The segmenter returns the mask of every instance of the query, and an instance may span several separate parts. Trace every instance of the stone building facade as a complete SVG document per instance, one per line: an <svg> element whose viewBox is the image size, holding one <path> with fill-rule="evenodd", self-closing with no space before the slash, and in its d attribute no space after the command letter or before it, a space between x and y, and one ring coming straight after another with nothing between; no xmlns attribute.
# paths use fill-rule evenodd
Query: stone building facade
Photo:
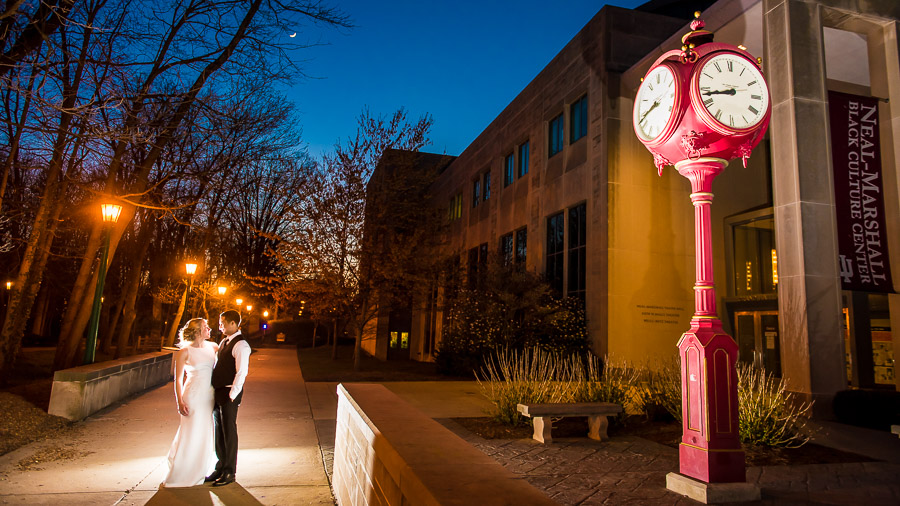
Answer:
<svg viewBox="0 0 900 506"><path fill-rule="evenodd" d="M703 12L706 28L716 34L716 41L740 45L759 58L770 87L772 114L767 138L755 149L746 168L734 160L714 182L713 233L718 309L726 330L738 340L742 361L759 361L787 379L792 390L825 400L850 385L894 389L898 383L893 364L900 326L900 200L900 51L900 3L890 0L719 0ZM660 175L632 129L632 103L641 78L660 55L679 46L688 21L647 12L653 2L637 10L605 6L437 179L432 188L433 204L449 209L448 247L464 262L474 254L522 250L526 268L546 276L563 293L583 297L594 352L647 362L672 356L693 312L694 244L690 183L669 167ZM892 284L868 290L846 290L846 261L839 250L841 195L836 195L833 141L829 121L829 91L876 101L879 135L884 264L895 273ZM429 360L440 341L441 309L438 299L414 303L405 324L410 359ZM376 343L391 338L385 331L373 332L366 348L375 355Z"/></svg>

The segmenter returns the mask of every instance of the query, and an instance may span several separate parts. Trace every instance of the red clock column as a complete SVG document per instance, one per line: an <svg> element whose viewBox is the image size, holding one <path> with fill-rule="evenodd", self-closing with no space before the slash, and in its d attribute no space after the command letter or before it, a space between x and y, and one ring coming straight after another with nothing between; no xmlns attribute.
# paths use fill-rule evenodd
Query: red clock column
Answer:
<svg viewBox="0 0 900 506"><path fill-rule="evenodd" d="M736 372L738 345L723 329L717 313L713 268L711 225L712 182L725 168L729 160L741 158L744 164L766 131L770 113L768 89L755 59L743 49L732 45L712 42L713 34L705 30L698 13L691 25L692 31L684 36L681 50L669 51L657 60L648 72L648 77L664 65L674 77L674 95L666 103L668 115L660 114L658 108L665 98L654 98L653 89L659 87L660 78L642 82L635 101L634 126L636 134L652 154L659 173L669 164L691 182L691 198L695 215L696 280L694 285L695 307L689 330L682 335L678 345L681 360L683 433L680 449L680 475L667 477L668 488L682 490L672 484L687 477L691 487L712 488L712 484L729 484L731 491L744 486L743 501L759 497L758 488L746 484L744 453L739 440L738 395ZM666 122L655 126L651 121Z"/></svg>
<svg viewBox="0 0 900 506"><path fill-rule="evenodd" d="M690 181L692 189L691 198L695 211L695 310L689 330L683 334L678 344L681 361L683 433L680 449L680 473L705 482L745 482L745 464L738 433L738 405L735 367L738 351L735 341L723 331L717 312L714 282L711 234L711 206L713 199L711 187L714 178L723 171L727 162L723 159L702 157L695 160L686 160L675 164L676 170Z"/></svg>

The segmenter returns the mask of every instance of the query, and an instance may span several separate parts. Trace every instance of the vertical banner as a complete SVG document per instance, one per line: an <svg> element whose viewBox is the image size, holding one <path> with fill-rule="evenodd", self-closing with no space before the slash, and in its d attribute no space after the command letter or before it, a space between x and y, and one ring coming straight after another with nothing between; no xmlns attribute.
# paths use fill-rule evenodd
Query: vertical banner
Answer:
<svg viewBox="0 0 900 506"><path fill-rule="evenodd" d="M887 230L885 220L878 115L878 99L829 91L829 107L840 269L843 289L870 292L893 292L887 245Z"/></svg>

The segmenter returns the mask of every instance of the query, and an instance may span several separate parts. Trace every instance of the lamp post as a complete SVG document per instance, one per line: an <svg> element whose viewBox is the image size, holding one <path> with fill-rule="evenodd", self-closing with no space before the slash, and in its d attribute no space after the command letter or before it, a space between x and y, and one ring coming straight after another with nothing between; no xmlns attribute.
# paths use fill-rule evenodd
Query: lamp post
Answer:
<svg viewBox="0 0 900 506"><path fill-rule="evenodd" d="M101 257L98 267L98 272L97 283L89 325L83 363L90 364L94 362L97 337L102 299L102 295L107 267L110 238L112 226L116 223L122 210L122 206L115 204L105 203L101 205L101 210L104 227L104 234L103 245L101 251ZM12 283L7 283L8 288Z"/></svg>

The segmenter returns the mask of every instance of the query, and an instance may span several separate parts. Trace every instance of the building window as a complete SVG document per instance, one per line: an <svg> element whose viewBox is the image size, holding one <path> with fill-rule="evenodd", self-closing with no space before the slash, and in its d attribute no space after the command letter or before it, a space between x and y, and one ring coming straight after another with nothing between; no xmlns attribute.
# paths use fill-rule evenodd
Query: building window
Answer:
<svg viewBox="0 0 900 506"><path fill-rule="evenodd" d="M448 216L451 222L460 218L461 218L462 204L462 193L460 193L451 198Z"/></svg>
<svg viewBox="0 0 900 506"><path fill-rule="evenodd" d="M486 201L490 198L491 194L491 176L490 171L486 171L483 175L483 200Z"/></svg>
<svg viewBox="0 0 900 506"><path fill-rule="evenodd" d="M569 209L568 244L568 284L567 295L585 300L586 280L586 204L582 204Z"/></svg>
<svg viewBox="0 0 900 506"><path fill-rule="evenodd" d="M519 146L518 151L519 160L518 167L518 177L520 178L527 174L529 169L529 143L525 142Z"/></svg>
<svg viewBox="0 0 900 506"><path fill-rule="evenodd" d="M472 197L473 207L478 207L480 200L480 187L481 183L480 180L475 180L473 183L473 192Z"/></svg>
<svg viewBox="0 0 900 506"><path fill-rule="evenodd" d="M505 157L504 166L504 187L509 186L513 182L514 178L514 154L510 153Z"/></svg>
<svg viewBox="0 0 900 506"><path fill-rule="evenodd" d="M548 218L547 225L547 245L546 268L546 278L552 289L555 290L558 294L562 294L563 290L564 255L564 234L565 230L564 226L565 214L561 212Z"/></svg>
<svg viewBox="0 0 900 506"><path fill-rule="evenodd" d="M777 293L778 277L778 267L775 239L774 220L771 215L751 221L732 225L733 241L733 267L734 291L736 296L745 296L771 294Z"/></svg>
<svg viewBox="0 0 900 506"><path fill-rule="evenodd" d="M524 264L527 256L527 228L519 229L515 234L515 262L518 264Z"/></svg>
<svg viewBox="0 0 900 506"><path fill-rule="evenodd" d="M512 265L513 259L513 233L509 233L501 236L499 249L501 257L501 260L504 266Z"/></svg>
<svg viewBox="0 0 900 506"><path fill-rule="evenodd" d="M561 114L549 122L549 139L548 156L551 157L563 150L564 129L563 120L563 115Z"/></svg>
<svg viewBox="0 0 900 506"><path fill-rule="evenodd" d="M478 277L479 259L478 260L479 248L475 247L468 250L468 260L467 279L470 290L476 286Z"/></svg>
<svg viewBox="0 0 900 506"><path fill-rule="evenodd" d="M587 97L586 95L581 98L571 105L570 112L570 118L571 124L570 128L571 136L570 144L587 135L587 126L588 122L587 113Z"/></svg>

